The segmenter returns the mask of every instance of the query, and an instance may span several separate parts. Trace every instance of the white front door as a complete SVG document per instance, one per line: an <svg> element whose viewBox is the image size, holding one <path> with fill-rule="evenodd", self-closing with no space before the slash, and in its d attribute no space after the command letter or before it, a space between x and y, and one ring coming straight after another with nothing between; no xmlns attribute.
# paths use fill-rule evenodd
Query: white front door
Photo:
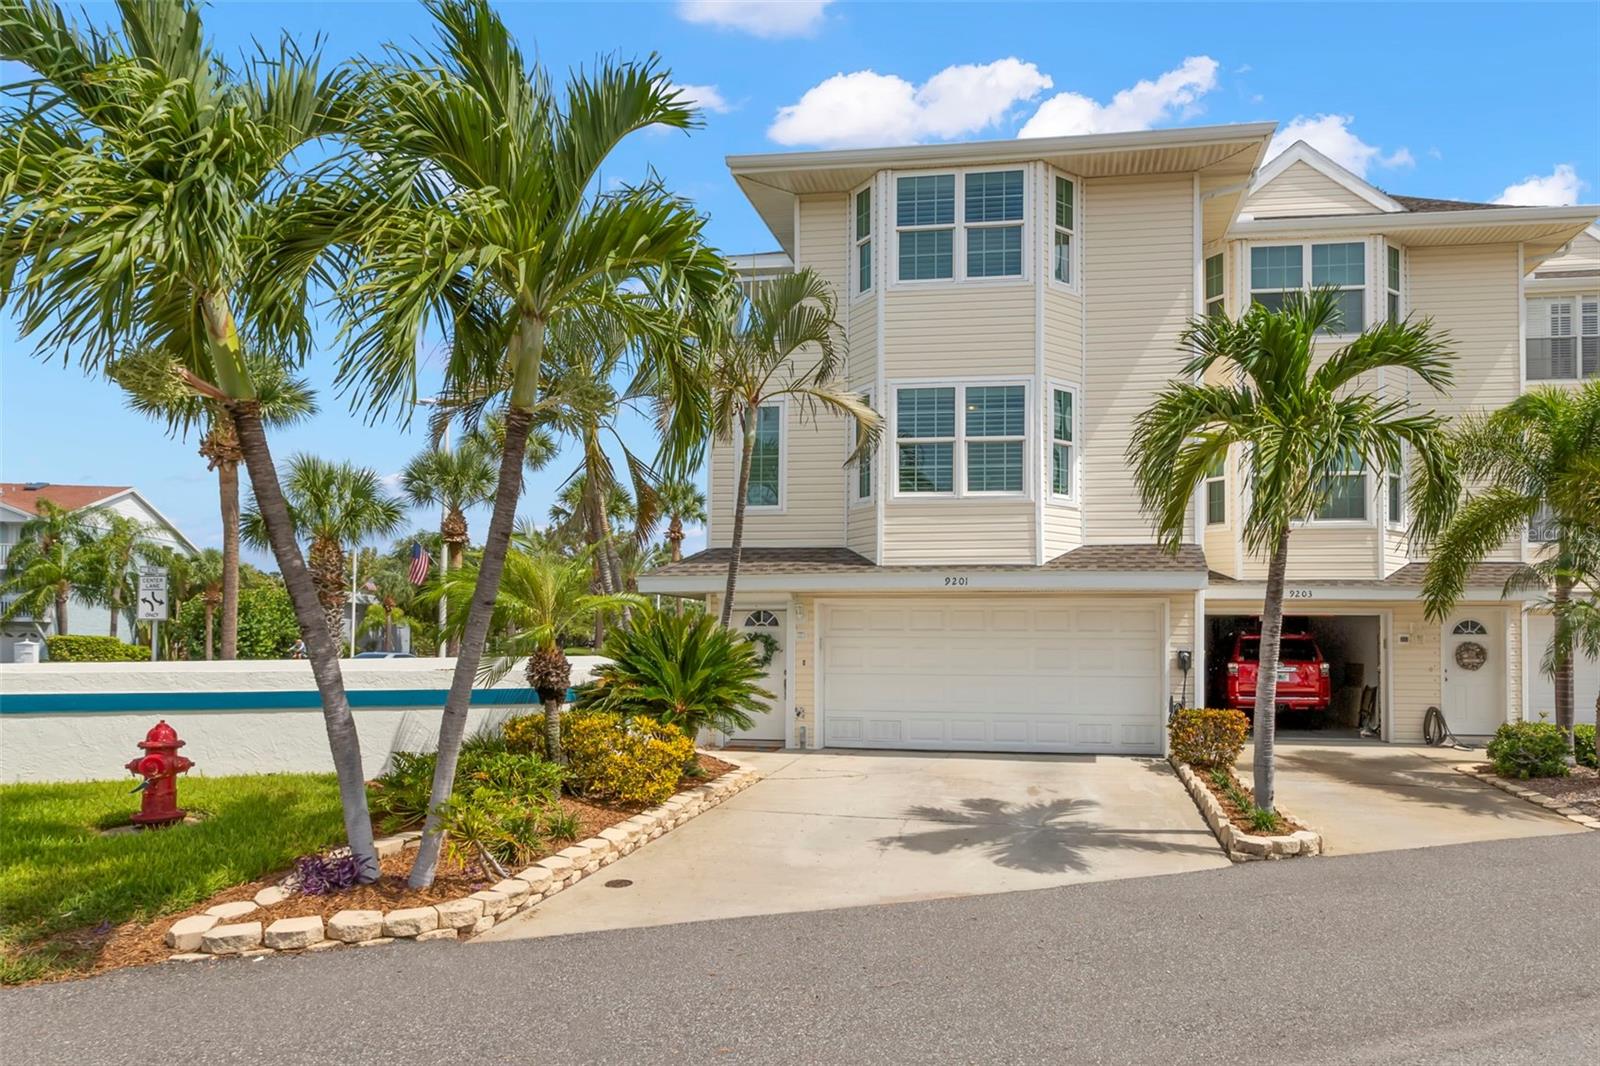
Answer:
<svg viewBox="0 0 1600 1066"><path fill-rule="evenodd" d="M785 722L783 709L786 705L786 673L784 648L785 612L781 610L755 609L735 612L741 634L753 641L758 658L769 658L763 687L775 696L768 713L755 716L751 728L730 733L730 740L772 741L785 742Z"/></svg>
<svg viewBox="0 0 1600 1066"><path fill-rule="evenodd" d="M1505 643L1500 628L1502 621L1499 610L1466 611L1451 617L1443 626L1443 713L1450 730L1458 735L1483 735L1493 733L1506 719L1506 701L1504 653Z"/></svg>

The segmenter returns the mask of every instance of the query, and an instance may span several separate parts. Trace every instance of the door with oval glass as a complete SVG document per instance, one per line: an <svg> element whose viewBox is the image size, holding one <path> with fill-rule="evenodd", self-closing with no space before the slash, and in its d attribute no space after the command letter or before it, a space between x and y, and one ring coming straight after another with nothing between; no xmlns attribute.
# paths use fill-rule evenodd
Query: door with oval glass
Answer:
<svg viewBox="0 0 1600 1066"><path fill-rule="evenodd" d="M1450 618L1443 627L1443 712L1451 731L1458 735L1484 735L1493 733L1506 719L1504 645L1500 631L1501 619L1498 610L1461 613Z"/></svg>
<svg viewBox="0 0 1600 1066"><path fill-rule="evenodd" d="M784 718L786 673L784 648L785 612L771 609L756 609L743 612L740 628L741 634L752 643L758 659L765 662L766 677L762 686L774 696L767 713L753 716L752 728L732 732L728 735L730 741L785 742Z"/></svg>

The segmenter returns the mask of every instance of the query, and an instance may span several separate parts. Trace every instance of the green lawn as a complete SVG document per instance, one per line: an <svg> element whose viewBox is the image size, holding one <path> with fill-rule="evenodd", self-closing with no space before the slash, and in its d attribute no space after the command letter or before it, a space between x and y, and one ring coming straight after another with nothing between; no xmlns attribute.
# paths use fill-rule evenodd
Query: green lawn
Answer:
<svg viewBox="0 0 1600 1066"><path fill-rule="evenodd" d="M0 983L11 984L82 968L93 962L78 948L48 940L55 933L155 917L185 909L230 886L246 883L290 865L297 856L324 849L344 839L334 775L275 774L225 777L185 777L179 781L180 804L208 816L202 824L110 837L97 833L97 827L120 824L139 807L139 797L130 793L134 780L0 786Z"/></svg>

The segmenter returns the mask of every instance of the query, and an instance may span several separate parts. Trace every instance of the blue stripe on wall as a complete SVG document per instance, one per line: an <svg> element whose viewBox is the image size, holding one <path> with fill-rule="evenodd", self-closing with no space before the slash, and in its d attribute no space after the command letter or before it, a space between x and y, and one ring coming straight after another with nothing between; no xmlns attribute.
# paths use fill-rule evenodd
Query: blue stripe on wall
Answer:
<svg viewBox="0 0 1600 1066"><path fill-rule="evenodd" d="M121 713L128 712L222 712L321 709L321 696L314 690L269 690L265 691L210 692L206 691L167 692L15 694L0 696L0 715ZM448 692L444 689L381 690L347 691L352 709L443 708ZM536 706L539 698L529 689L485 689L472 691L471 706ZM568 689L567 703L575 699L575 690Z"/></svg>

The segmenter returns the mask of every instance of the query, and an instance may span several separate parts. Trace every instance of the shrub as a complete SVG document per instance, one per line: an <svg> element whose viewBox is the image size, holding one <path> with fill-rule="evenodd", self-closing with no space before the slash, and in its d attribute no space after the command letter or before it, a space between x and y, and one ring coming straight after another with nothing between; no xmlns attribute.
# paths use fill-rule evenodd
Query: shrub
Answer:
<svg viewBox="0 0 1600 1066"><path fill-rule="evenodd" d="M72 635L47 636L46 641L49 660L59 662L115 662L150 661L150 647L123 643L120 639L108 636Z"/></svg>
<svg viewBox="0 0 1600 1066"><path fill-rule="evenodd" d="M570 712L563 720L563 742L570 760L568 770L575 787L586 794L611 797L626 803L658 804L674 795L685 765L694 755L693 741L674 725L645 717L626 719L617 714Z"/></svg>
<svg viewBox="0 0 1600 1066"><path fill-rule="evenodd" d="M1597 757L1597 726L1592 724L1581 724L1574 727L1574 742L1576 759L1579 763L1588 767L1600 769L1600 757Z"/></svg>
<svg viewBox="0 0 1600 1066"><path fill-rule="evenodd" d="M1171 752L1177 760L1199 768L1231 767L1242 751L1249 732L1249 721L1242 711L1230 709L1191 709L1175 711L1169 724Z"/></svg>
<svg viewBox="0 0 1600 1066"><path fill-rule="evenodd" d="M533 754L516 753L486 742L464 744L458 764L454 791L457 795L481 792L500 794L510 802L540 809L557 803L565 775L564 769ZM392 755L390 769L369 785L369 806L380 832L395 832L420 826L426 818L437 757L435 752L397 752Z"/></svg>
<svg viewBox="0 0 1600 1066"><path fill-rule="evenodd" d="M238 658L243 659L275 659L287 657L300 632L287 591L279 582L241 587L239 598L238 627ZM185 602L179 612L177 622L190 660L203 660L205 652L205 612L202 597L195 596ZM213 654L220 654L220 635L221 613L219 608L213 616Z"/></svg>
<svg viewBox="0 0 1600 1066"><path fill-rule="evenodd" d="M426 818L437 757L434 752L393 752L390 769L374 780L368 787L369 807L378 829L385 833L399 832L420 825Z"/></svg>
<svg viewBox="0 0 1600 1066"><path fill-rule="evenodd" d="M316 896L332 894L352 887L358 883L361 871L360 863L344 848L341 853L303 856L297 859L294 866L294 883L302 894Z"/></svg>
<svg viewBox="0 0 1600 1066"><path fill-rule="evenodd" d="M626 718L645 716L676 726L691 739L707 727L727 732L751 727L753 715L768 713L773 695L762 687L767 668L759 664L755 647L704 613L678 615L651 607L637 610L629 627L610 631L600 652L611 661L596 668L593 684L580 689L574 709L618 714Z"/></svg>
<svg viewBox="0 0 1600 1066"><path fill-rule="evenodd" d="M501 726L501 733L508 750L516 753L537 755L542 758L547 757L546 746L546 731L544 714L540 713L515 716L506 720Z"/></svg>
<svg viewBox="0 0 1600 1066"><path fill-rule="evenodd" d="M479 861L501 878L509 876L508 869L530 862L548 849L548 842L553 839L572 839L576 834L576 819L568 816L554 800L530 800L491 786L459 789L442 810L442 819L452 856L459 862Z"/></svg>
<svg viewBox="0 0 1600 1066"><path fill-rule="evenodd" d="M1566 762L1567 748L1563 731L1553 722L1523 722L1501 724L1487 748L1487 753L1496 773L1502 776L1520 778L1566 776L1569 772Z"/></svg>

